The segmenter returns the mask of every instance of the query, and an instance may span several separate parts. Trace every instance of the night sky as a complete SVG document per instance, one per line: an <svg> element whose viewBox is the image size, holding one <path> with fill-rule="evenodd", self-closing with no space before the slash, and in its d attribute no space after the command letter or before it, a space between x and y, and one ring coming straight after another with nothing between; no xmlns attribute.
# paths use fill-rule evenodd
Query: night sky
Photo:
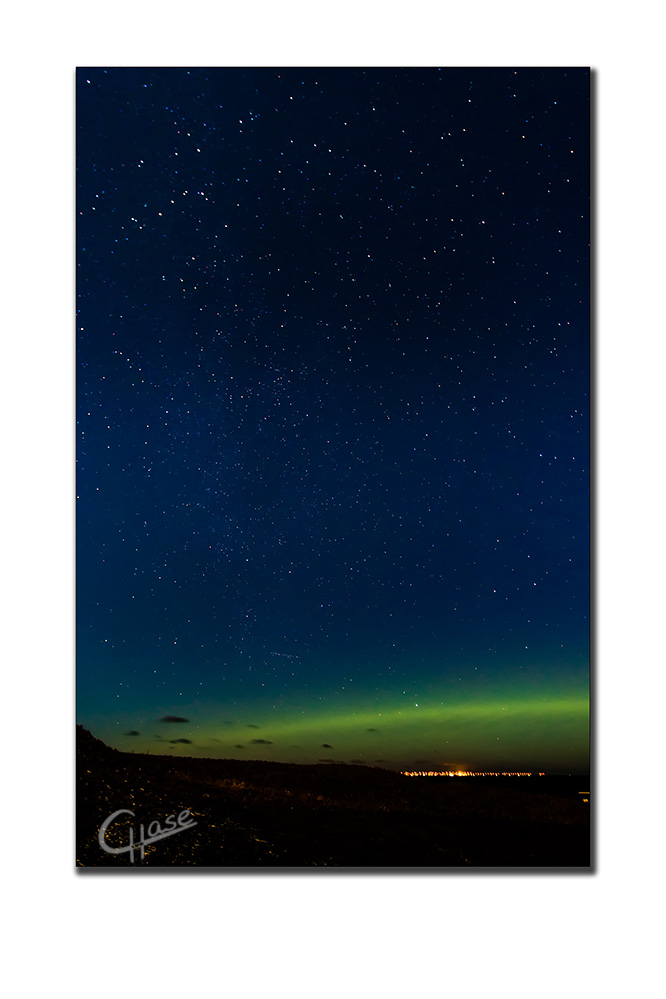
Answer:
<svg viewBox="0 0 666 999"><path fill-rule="evenodd" d="M585 69L93 69L77 71L77 721L116 748L187 755L312 763L322 759L400 767L587 771L589 662L589 71Z"/></svg>

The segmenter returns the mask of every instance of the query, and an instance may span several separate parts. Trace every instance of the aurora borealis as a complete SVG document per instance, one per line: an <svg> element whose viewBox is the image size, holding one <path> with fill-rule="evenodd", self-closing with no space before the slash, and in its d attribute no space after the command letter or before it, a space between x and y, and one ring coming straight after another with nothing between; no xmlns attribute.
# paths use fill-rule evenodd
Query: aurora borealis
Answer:
<svg viewBox="0 0 666 999"><path fill-rule="evenodd" d="M583 69L93 69L77 71L77 495L77 712L79 722L112 746L144 752L308 763L326 759L395 767L587 771L588 763L589 645L589 72Z"/></svg>
<svg viewBox="0 0 666 999"><path fill-rule="evenodd" d="M576 769L586 760L588 702L584 695L555 698L547 695L538 698L443 701L429 696L426 708L395 699L402 707L389 707L391 698L383 698L383 713L357 704L353 710L340 698L328 698L328 710L316 711L308 704L299 710L293 703L285 712L270 706L255 708L252 716L260 719L260 724L246 722L240 718L221 720L221 705L196 704L186 723L153 723L149 730L158 734L145 737L117 733L104 717L93 718L93 724L121 749L148 752L174 752L179 749L187 755L250 759L270 759L282 762L349 762L400 768L407 764L434 769L481 769L490 762L495 769L513 769L529 765L536 770L545 767L562 771ZM125 714L145 727L145 715ZM331 741L321 743L322 734Z"/></svg>

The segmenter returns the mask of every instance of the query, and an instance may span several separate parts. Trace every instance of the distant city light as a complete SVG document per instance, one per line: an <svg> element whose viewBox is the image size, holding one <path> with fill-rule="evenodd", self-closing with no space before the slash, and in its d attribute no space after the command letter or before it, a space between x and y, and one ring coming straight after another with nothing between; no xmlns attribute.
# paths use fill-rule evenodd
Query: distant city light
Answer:
<svg viewBox="0 0 666 999"><path fill-rule="evenodd" d="M480 776L533 776L532 772L484 772L456 770L458 771L401 771L402 775L411 777L432 776L463 777ZM544 776L545 774L540 772L538 776Z"/></svg>

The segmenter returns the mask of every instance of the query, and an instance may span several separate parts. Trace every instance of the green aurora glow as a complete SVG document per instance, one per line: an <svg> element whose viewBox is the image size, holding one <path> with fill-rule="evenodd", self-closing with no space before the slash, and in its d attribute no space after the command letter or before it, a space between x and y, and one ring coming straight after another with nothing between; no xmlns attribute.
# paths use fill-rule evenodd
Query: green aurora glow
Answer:
<svg viewBox="0 0 666 999"><path fill-rule="evenodd" d="M361 700L352 708L341 704L332 710L330 699L318 706L305 705L296 713L279 705L263 712L255 703L250 710L240 708L231 719L227 708L210 704L182 705L186 722L161 722L136 712L121 732L101 717L95 726L101 737L121 750L205 757L312 763L320 761L355 762L401 769L414 768L515 769L561 771L588 770L589 702L586 692L570 692L554 697L531 693L524 696L495 696L474 700L462 698L435 703L431 695L417 702L403 696L380 709Z"/></svg>

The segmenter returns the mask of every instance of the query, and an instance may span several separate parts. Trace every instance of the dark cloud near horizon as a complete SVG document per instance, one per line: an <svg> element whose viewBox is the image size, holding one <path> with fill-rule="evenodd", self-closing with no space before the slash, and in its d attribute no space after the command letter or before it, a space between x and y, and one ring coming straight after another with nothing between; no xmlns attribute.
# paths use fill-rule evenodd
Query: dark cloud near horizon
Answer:
<svg viewBox="0 0 666 999"><path fill-rule="evenodd" d="M166 723L188 723L189 719L183 717L172 715L166 715L160 719L161 722Z"/></svg>
<svg viewBox="0 0 666 999"><path fill-rule="evenodd" d="M254 729L258 729L261 727L255 724L249 723L248 723L246 727Z"/></svg>
<svg viewBox="0 0 666 999"><path fill-rule="evenodd" d="M270 740L262 739L254 739L250 741L252 745L253 744L272 745L273 744Z"/></svg>
<svg viewBox="0 0 666 999"><path fill-rule="evenodd" d="M322 744L321 748L334 748L332 745L328 744Z"/></svg>
<svg viewBox="0 0 666 999"><path fill-rule="evenodd" d="M192 740L185 738L178 738L180 739L176 739L170 740L170 743L173 744L181 743L186 744L192 744Z"/></svg>
<svg viewBox="0 0 666 999"><path fill-rule="evenodd" d="M240 744L237 744L233 747L239 749L245 748L244 747L244 745Z"/></svg>
<svg viewBox="0 0 666 999"><path fill-rule="evenodd" d="M369 732L376 732L379 731L375 728L367 728L366 731Z"/></svg>
<svg viewBox="0 0 666 999"><path fill-rule="evenodd" d="M127 732L124 734L127 736L138 736L142 733L136 730L131 730Z"/></svg>

